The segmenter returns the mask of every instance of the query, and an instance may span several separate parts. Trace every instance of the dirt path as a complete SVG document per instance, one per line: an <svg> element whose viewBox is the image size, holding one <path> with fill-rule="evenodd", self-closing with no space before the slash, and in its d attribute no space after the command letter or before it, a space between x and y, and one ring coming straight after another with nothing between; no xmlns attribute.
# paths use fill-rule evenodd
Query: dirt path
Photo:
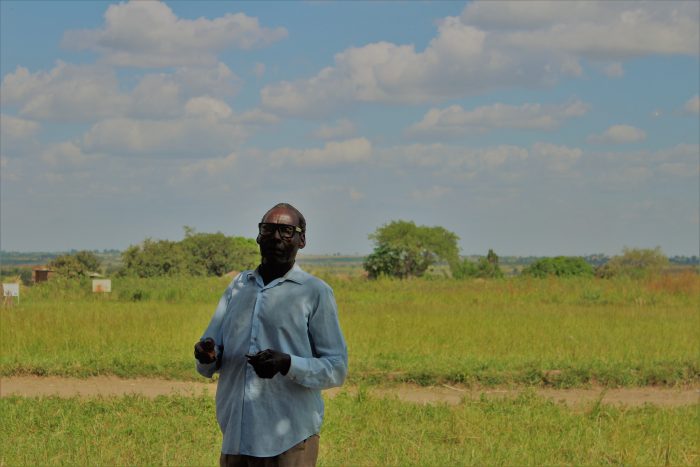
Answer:
<svg viewBox="0 0 700 467"><path fill-rule="evenodd" d="M186 395L216 394L216 384L204 382L185 382L156 379L124 379L113 377L97 377L85 379L54 377L23 376L0 378L0 397L15 395L30 397L57 395L63 397L71 397L120 396L130 394L136 394L152 397L177 394ZM635 406L647 404L669 407L700 403L700 387L673 389L654 387L612 389L597 388L585 389L536 389L537 394L572 407L591 403L602 397L602 403ZM404 401L418 403L437 403L458 404L463 398L477 399L484 395L490 398L514 398L526 389L478 389L447 385L427 387L403 384L389 387L373 387L369 389L370 393L377 396L396 397ZM357 388L350 387L342 389L331 389L323 393L331 398L343 390L354 392Z"/></svg>

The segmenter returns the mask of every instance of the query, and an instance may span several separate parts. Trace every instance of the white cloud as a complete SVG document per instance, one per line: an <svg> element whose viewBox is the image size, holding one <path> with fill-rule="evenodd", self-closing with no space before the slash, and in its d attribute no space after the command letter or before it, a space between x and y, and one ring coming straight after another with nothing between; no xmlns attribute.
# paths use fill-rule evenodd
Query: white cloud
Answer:
<svg viewBox="0 0 700 467"><path fill-rule="evenodd" d="M539 130L551 130L557 127L566 119L584 115L589 107L581 101L577 100L566 104L557 106L536 104L524 104L520 106L514 106L498 103L487 106L478 107L470 111L464 110L460 105L455 105L442 109L434 108L428 111L421 122L415 124L408 129L408 134L420 136L433 135L439 136L450 135L462 135L469 131L484 131L496 128L509 128Z"/></svg>
<svg viewBox="0 0 700 467"><path fill-rule="evenodd" d="M185 111L188 116L198 116L210 121L215 122L219 120L229 118L232 114L232 110L224 101L207 96L200 96L202 97L191 98L185 105Z"/></svg>
<svg viewBox="0 0 700 467"><path fill-rule="evenodd" d="M544 161L547 168L559 172L566 172L576 163L583 153L581 149L577 148L571 148L564 146L559 146L548 143L537 142L533 145L532 154L536 157Z"/></svg>
<svg viewBox="0 0 700 467"><path fill-rule="evenodd" d="M357 138L338 142L329 142L325 144L323 148L299 149L284 148L274 151L271 155L273 164L280 165L290 162L300 166L322 166L342 164L360 163L368 161L372 156L372 146L369 140L365 138Z"/></svg>
<svg viewBox="0 0 700 467"><path fill-rule="evenodd" d="M232 153L227 156L222 158L212 158L187 164L180 168L181 177L188 178L198 173L205 173L209 176L212 176L220 174L225 174L229 169L233 167L238 159L237 153Z"/></svg>
<svg viewBox="0 0 700 467"><path fill-rule="evenodd" d="M247 132L243 127L225 120L215 120L215 114L210 114L203 118L199 115L186 118L161 121L151 120L135 120L122 118L104 120L94 125L83 137L84 149L89 152L102 152L114 155L160 155L174 157L204 157L229 152L246 138Z"/></svg>
<svg viewBox="0 0 700 467"><path fill-rule="evenodd" d="M221 62L212 67L204 66L194 67L190 66L180 67L175 70L174 79L184 88L184 93L190 96L194 96L208 94L220 96L227 96L235 94L241 84L240 78L230 70L228 66Z"/></svg>
<svg viewBox="0 0 700 467"><path fill-rule="evenodd" d="M110 5L104 15L105 23L103 29L69 31L64 35L63 44L69 48L94 50L103 55L104 60L108 63L120 66L147 67L163 67L189 65L209 65L216 62L216 53L229 47L248 49L269 44L287 37L287 31L283 28L268 29L260 26L258 19L241 14L228 14L214 19L200 18L192 20L178 18L165 3L153 1L132 1L132 2Z"/></svg>
<svg viewBox="0 0 700 467"><path fill-rule="evenodd" d="M210 68L181 68L172 73L147 74L141 77L132 90L122 90L113 69L102 66L68 64L60 61L48 72L30 73L26 68L18 67L14 73L7 74L3 80L1 92L3 105L18 105L20 115L41 120L84 122L116 117L171 118L185 114L184 104L187 98L209 95L224 96L232 94L235 90L238 78L222 63Z"/></svg>
<svg viewBox="0 0 700 467"><path fill-rule="evenodd" d="M695 114L699 114L700 112L700 95L695 94L697 95L694 96L685 103L684 110L688 113Z"/></svg>
<svg viewBox="0 0 700 467"><path fill-rule="evenodd" d="M525 50L546 50L571 54L589 59L626 59L651 54L677 54L696 55L700 47L700 39L698 23L699 10L697 2L670 2L640 1L636 2L582 1L555 2L545 1L511 1L489 2L471 2L462 13L462 22L498 32L504 42Z"/></svg>
<svg viewBox="0 0 700 467"><path fill-rule="evenodd" d="M622 144L639 142L646 139L646 133L638 128L628 125L613 125L601 134L596 134L589 136L588 140L590 143L607 144Z"/></svg>
<svg viewBox="0 0 700 467"><path fill-rule="evenodd" d="M104 67L87 65L72 65L59 61L50 72L38 72L33 74L23 67L17 67L14 73L7 74L3 79L1 91L3 105L19 105L19 115L40 120L81 121L124 114L129 106L129 97L119 92L119 84L113 70Z"/></svg>
<svg viewBox="0 0 700 467"><path fill-rule="evenodd" d="M29 120L20 118L6 114L0 114L0 154L4 157L16 157L31 156L39 148L39 143L36 136L41 127L39 123Z"/></svg>
<svg viewBox="0 0 700 467"><path fill-rule="evenodd" d="M636 184L645 182L653 177L653 172L650 168L643 166L635 166L633 167L622 167L606 171L600 176L601 181L606 184L611 184L615 185L620 184Z"/></svg>
<svg viewBox="0 0 700 467"><path fill-rule="evenodd" d="M323 125L311 133L313 138L324 140L332 140L349 137L355 134L356 130L354 123L347 119L340 119L332 125Z"/></svg>
<svg viewBox="0 0 700 467"><path fill-rule="evenodd" d="M4 143L11 141L19 141L31 138L38 132L40 125L36 122L20 118L5 114L0 114L0 140Z"/></svg>
<svg viewBox="0 0 700 467"><path fill-rule="evenodd" d="M432 102L478 94L500 87L552 85L563 76L579 76L583 73L582 60L611 64L603 71L617 77L623 72L622 61L636 57L654 54L673 54L698 55L698 4L693 2L673 3L661 2L470 2L460 18L446 17L439 24L437 34L421 52L415 46L378 42L347 49L335 55L333 64L307 79L280 82L263 88L261 94L262 105L281 113L307 117L319 117L351 102L380 102L410 104Z"/></svg>
<svg viewBox="0 0 700 467"><path fill-rule="evenodd" d="M419 169L432 169L445 174L499 169L509 164L515 164L528 160L529 152L526 148L510 145L502 145L478 149L434 143L436 144L416 144L399 146L378 150L379 159L386 165L393 167L413 167Z"/></svg>
<svg viewBox="0 0 700 467"><path fill-rule="evenodd" d="M697 163L677 162L661 163L658 168L663 173L674 176L679 177L697 177L700 173L700 168Z"/></svg>
<svg viewBox="0 0 700 467"><path fill-rule="evenodd" d="M52 166L61 166L65 167L70 166L79 166L95 160L99 159L99 156L89 156L84 154L79 146L73 142L62 142L49 145L41 152L41 160L46 163Z"/></svg>

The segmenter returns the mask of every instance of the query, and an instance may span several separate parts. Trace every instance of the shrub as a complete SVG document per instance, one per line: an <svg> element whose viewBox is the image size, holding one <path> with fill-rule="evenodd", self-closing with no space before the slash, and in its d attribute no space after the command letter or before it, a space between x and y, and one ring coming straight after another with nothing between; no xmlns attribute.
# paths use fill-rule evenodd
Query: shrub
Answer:
<svg viewBox="0 0 700 467"><path fill-rule="evenodd" d="M663 253L659 247L652 249L644 249L624 248L622 255L611 258L608 262L596 269L596 276L604 278L609 278L619 276L638 278L651 276L659 274L669 263L668 259Z"/></svg>
<svg viewBox="0 0 700 467"><path fill-rule="evenodd" d="M543 258L530 265L523 270L521 274L537 277L555 276L560 277L587 276L592 276L594 273L593 267L581 257L573 257L560 256L552 258Z"/></svg>

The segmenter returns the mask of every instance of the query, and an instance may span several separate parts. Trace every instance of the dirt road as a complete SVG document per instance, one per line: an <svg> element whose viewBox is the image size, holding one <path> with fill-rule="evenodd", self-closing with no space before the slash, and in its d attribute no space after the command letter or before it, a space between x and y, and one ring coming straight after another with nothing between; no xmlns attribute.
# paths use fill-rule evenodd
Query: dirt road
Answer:
<svg viewBox="0 0 700 467"><path fill-rule="evenodd" d="M155 379L122 379L114 377L97 377L85 379L54 377L21 376L0 378L0 398L14 395L33 397L56 395L62 397L70 397L121 396L129 394L137 394L149 397L178 394L187 395L216 394L216 384L204 382L185 382ZM602 403L630 406L640 406L646 404L669 407L700 403L700 387L674 389L653 387L610 389L601 388L581 389L535 389L538 395L572 407L589 404L601 398ZM463 398L477 399L484 395L490 398L514 398L526 389L479 389L448 385L425 387L415 385L401 384L388 387L373 387L368 390L370 394L382 397L395 397L404 401L418 403L437 403L458 404ZM346 387L342 389L331 389L323 393L331 398L343 390L353 392L357 389L353 387Z"/></svg>

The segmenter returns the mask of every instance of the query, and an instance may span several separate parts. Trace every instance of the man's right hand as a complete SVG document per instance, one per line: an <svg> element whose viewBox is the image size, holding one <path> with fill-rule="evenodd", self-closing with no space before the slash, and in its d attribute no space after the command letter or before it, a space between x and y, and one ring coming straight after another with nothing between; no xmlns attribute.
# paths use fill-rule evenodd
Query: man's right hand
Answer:
<svg viewBox="0 0 700 467"><path fill-rule="evenodd" d="M194 346L194 356L200 363L205 364L209 364L216 361L216 345L214 339L209 337L204 340L197 342Z"/></svg>

